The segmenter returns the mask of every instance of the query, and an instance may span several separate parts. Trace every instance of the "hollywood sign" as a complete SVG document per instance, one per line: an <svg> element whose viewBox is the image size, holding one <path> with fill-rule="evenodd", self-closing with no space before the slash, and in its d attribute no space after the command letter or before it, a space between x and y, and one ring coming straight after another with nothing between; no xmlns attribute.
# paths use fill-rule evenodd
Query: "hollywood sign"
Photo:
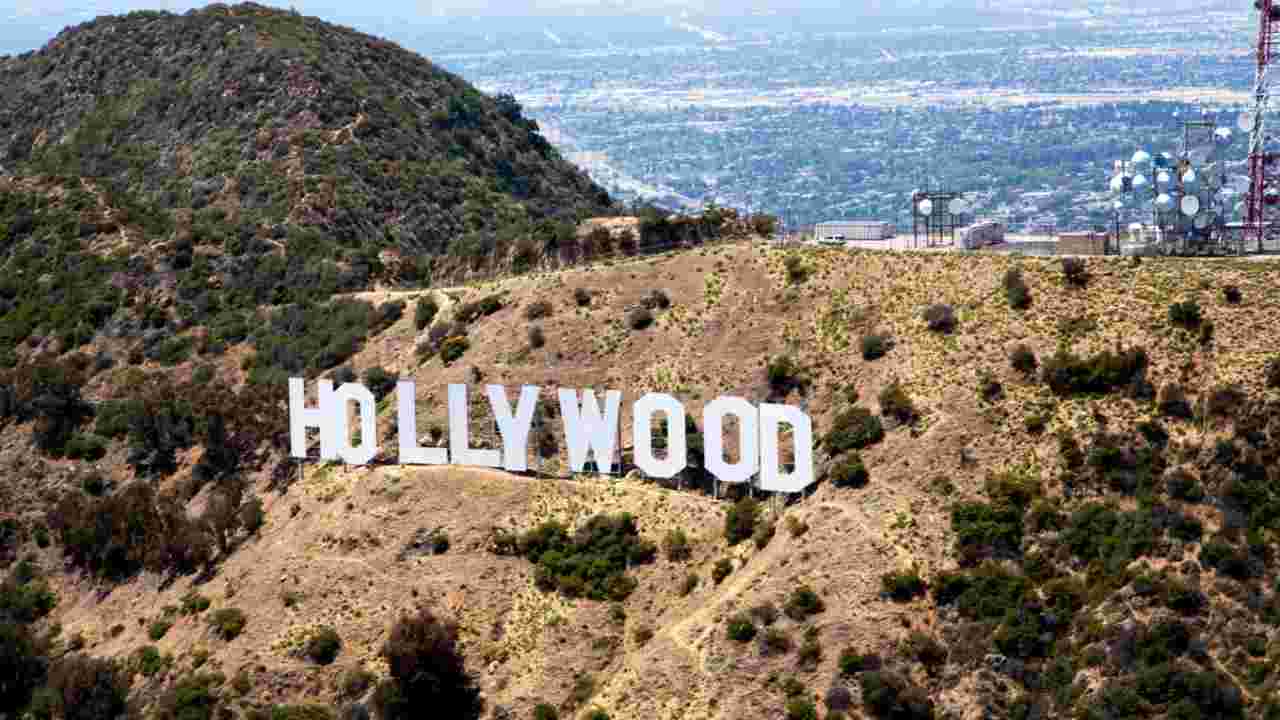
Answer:
<svg viewBox="0 0 1280 720"><path fill-rule="evenodd" d="M799 493L814 482L811 420L800 408L766 402L757 406L739 397L721 396L706 405L702 414L704 441L703 467L723 483L745 483L758 473L760 490ZM402 380L397 383L399 463L417 465L459 465L501 468L514 472L527 471L528 441L541 387L522 386L514 413L503 385L485 385L485 392L502 441L502 450L470 448L467 385L450 383L447 390L449 447L419 447L416 425L415 383ZM318 428L321 459L365 466L378 454L375 396L359 383L346 383L335 389L331 380L317 380L318 405L307 407L303 379L289 378L289 412L291 456L305 459L307 428ZM582 473L590 454L600 472L612 472L614 456L620 445L619 427L620 391L606 391L603 410L594 391L559 388L557 394L570 470ZM650 477L672 478L688 466L685 409L678 399L663 393L647 393L632 404L634 464ZM736 418L739 453L735 463L725 460L724 425L726 417ZM653 417L660 412L666 417L666 449L663 458L655 454L651 435ZM791 428L794 466L785 472L780 463L781 425ZM358 406L360 442L353 444L348 422L348 407L353 401Z"/></svg>

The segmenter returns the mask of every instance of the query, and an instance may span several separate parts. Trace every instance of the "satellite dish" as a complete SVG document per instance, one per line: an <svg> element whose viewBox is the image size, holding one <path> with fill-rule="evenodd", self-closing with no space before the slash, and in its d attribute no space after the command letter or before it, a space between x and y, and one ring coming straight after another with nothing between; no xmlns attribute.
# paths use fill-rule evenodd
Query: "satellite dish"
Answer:
<svg viewBox="0 0 1280 720"><path fill-rule="evenodd" d="M953 198L948 204L948 209L951 214L956 215L964 213L968 208L967 203L961 198Z"/></svg>
<svg viewBox="0 0 1280 720"><path fill-rule="evenodd" d="M1113 176L1110 181L1110 187L1113 192L1120 192L1123 187L1123 178L1120 176Z"/></svg>
<svg viewBox="0 0 1280 720"><path fill-rule="evenodd" d="M1132 183L1132 185L1135 189L1146 186L1148 182L1146 176L1139 174L1134 176Z"/></svg>
<svg viewBox="0 0 1280 720"><path fill-rule="evenodd" d="M1167 186L1171 181L1171 177L1168 172L1162 171L1157 174L1156 179L1157 184L1161 186Z"/></svg>
<svg viewBox="0 0 1280 720"><path fill-rule="evenodd" d="M1128 229L1131 231L1142 231L1142 224L1137 222L1129 224Z"/></svg>
<svg viewBox="0 0 1280 720"><path fill-rule="evenodd" d="M1150 154L1143 150L1138 150L1132 155L1131 162L1135 165L1139 165L1147 163L1151 160Z"/></svg>
<svg viewBox="0 0 1280 720"><path fill-rule="evenodd" d="M1221 145L1227 145L1233 140L1231 129L1226 127L1216 128L1214 135L1215 142Z"/></svg>
<svg viewBox="0 0 1280 720"><path fill-rule="evenodd" d="M1155 203L1160 210L1168 210L1172 208L1173 204L1173 199L1166 193L1162 193L1157 196Z"/></svg>
<svg viewBox="0 0 1280 720"><path fill-rule="evenodd" d="M931 214L933 210L933 206L932 201L926 198L918 203L917 208L919 214L927 216Z"/></svg>
<svg viewBox="0 0 1280 720"><path fill-rule="evenodd" d="M1184 215L1191 216L1195 215L1200 210L1200 203L1198 198L1193 195L1187 195L1182 198L1180 205L1181 210Z"/></svg>
<svg viewBox="0 0 1280 720"><path fill-rule="evenodd" d="M1181 179L1184 185L1194 185L1197 181L1197 175L1193 169L1189 169L1182 175Z"/></svg>
<svg viewBox="0 0 1280 720"><path fill-rule="evenodd" d="M1124 208L1124 203L1120 200L1115 200L1112 205L1114 210L1118 211Z"/></svg>
<svg viewBox="0 0 1280 720"><path fill-rule="evenodd" d="M1241 202L1236 203L1233 209L1234 214L1238 216L1244 214L1245 204L1242 200Z"/></svg>
<svg viewBox="0 0 1280 720"><path fill-rule="evenodd" d="M1237 127L1244 132L1249 132L1253 130L1254 126L1254 118L1252 112L1242 112L1237 119Z"/></svg>

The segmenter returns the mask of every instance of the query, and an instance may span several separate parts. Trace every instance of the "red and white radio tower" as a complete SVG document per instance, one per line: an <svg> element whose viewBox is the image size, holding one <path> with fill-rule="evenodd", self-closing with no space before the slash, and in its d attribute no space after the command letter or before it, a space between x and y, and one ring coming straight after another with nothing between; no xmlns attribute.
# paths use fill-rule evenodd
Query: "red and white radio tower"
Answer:
<svg viewBox="0 0 1280 720"><path fill-rule="evenodd" d="M1247 199L1244 233L1244 241L1246 252L1250 246L1256 247L1262 253L1264 240L1274 232L1267 218L1275 213L1267 211L1268 206L1280 202L1280 168L1277 164L1280 153L1266 151L1264 120L1269 98L1269 68L1277 50L1276 37L1280 30L1280 0L1255 0L1254 4L1259 13L1259 30L1257 46L1257 65L1255 85L1255 104L1251 121L1241 124L1251 132L1248 161L1249 165L1250 187Z"/></svg>

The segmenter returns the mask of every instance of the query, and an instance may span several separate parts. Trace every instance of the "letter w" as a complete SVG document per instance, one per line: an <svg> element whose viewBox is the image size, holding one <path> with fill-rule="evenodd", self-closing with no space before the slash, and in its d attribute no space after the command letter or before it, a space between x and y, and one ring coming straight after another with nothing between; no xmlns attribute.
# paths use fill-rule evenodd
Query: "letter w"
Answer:
<svg viewBox="0 0 1280 720"><path fill-rule="evenodd" d="M606 409L603 419L593 389L584 390L580 409L576 390L560 388L558 393L564 425L566 442L572 472L582 472L590 450L600 472L611 472L613 464L613 455L617 438L621 393L615 390L606 392Z"/></svg>

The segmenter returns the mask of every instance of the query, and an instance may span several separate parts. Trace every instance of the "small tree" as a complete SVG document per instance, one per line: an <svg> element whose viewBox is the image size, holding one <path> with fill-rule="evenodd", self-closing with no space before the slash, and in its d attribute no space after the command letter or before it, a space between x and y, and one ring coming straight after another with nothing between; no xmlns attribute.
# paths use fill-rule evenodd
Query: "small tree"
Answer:
<svg viewBox="0 0 1280 720"><path fill-rule="evenodd" d="M441 717L473 720L480 717L482 704L478 687L465 670L463 658L458 648L458 628L456 624L438 619L425 607L414 615L404 616L393 625L380 654L388 663L390 678L379 687L373 701L379 716L388 720L406 720L417 717L423 707L429 707Z"/></svg>
<svg viewBox="0 0 1280 720"><path fill-rule="evenodd" d="M415 327L420 331L424 329L432 323L439 310L438 306L434 300L429 296L418 298L415 308Z"/></svg>

